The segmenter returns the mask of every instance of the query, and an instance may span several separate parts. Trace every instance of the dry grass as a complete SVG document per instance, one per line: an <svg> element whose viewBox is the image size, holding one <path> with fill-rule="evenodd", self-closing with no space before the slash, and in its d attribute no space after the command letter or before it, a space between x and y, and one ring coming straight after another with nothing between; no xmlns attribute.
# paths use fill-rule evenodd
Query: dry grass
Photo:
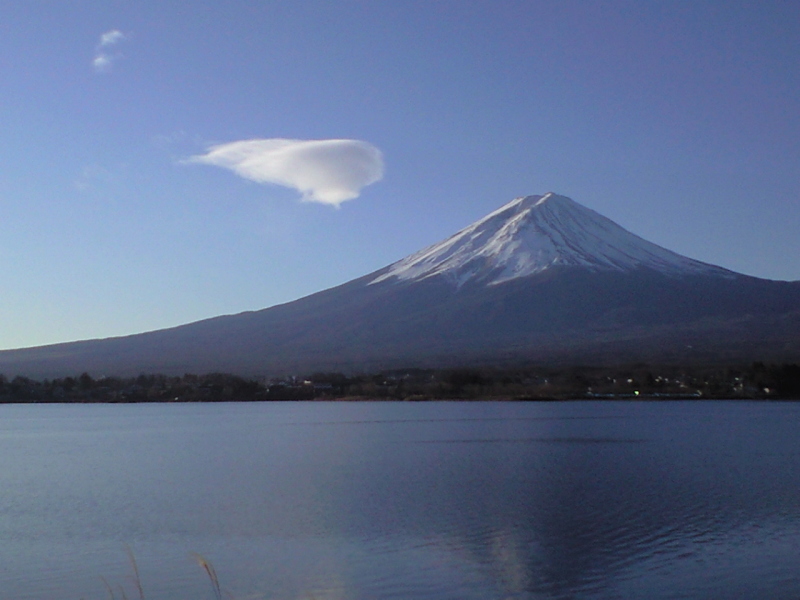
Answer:
<svg viewBox="0 0 800 600"><path fill-rule="evenodd" d="M194 552L192 555L200 566L205 570L210 580L217 600L222 600L222 594L217 576L214 568L204 557Z"/></svg>
<svg viewBox="0 0 800 600"><path fill-rule="evenodd" d="M216 572L212 564L200 554L192 553L192 556L198 564L206 573L210 581L215 600L223 600L223 595ZM146 600L144 590L135 556L130 548L126 547L133 574L132 578L138 596L138 600ZM108 592L110 600L133 600L133 598L128 596L122 584L117 586L118 596L115 594L115 590L103 576L101 580L105 586Z"/></svg>

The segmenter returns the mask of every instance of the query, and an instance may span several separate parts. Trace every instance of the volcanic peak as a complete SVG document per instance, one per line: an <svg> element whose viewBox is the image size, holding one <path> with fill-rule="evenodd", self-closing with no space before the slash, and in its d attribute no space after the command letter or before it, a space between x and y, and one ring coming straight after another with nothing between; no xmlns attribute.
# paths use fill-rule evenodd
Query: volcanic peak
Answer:
<svg viewBox="0 0 800 600"><path fill-rule="evenodd" d="M441 276L446 278L459 287L469 281L492 285L519 278L534 275L559 266L578 267L594 271L625 271L649 269L672 276L703 274L731 278L736 276L734 272L682 256L636 236L607 218L569 198L552 193L519 197L441 242L434 244L391 265L370 284L386 281L412 281Z"/></svg>

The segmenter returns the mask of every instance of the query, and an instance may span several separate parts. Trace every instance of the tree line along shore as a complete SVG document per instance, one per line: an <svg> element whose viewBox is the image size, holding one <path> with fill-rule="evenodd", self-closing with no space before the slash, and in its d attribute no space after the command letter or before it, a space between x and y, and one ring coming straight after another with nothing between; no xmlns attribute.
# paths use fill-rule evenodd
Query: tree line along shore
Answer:
<svg viewBox="0 0 800 600"><path fill-rule="evenodd" d="M0 403L93 403L189 402L374 399L379 400L496 399L541 400L592 399L800 399L800 364L766 364L758 362L745 366L705 367L654 366L642 364L622 367L508 368L400 369L370 374L319 373L278 378L247 378L225 373L172 376L160 374L142 374L135 377L93 377L87 373L72 377L36 380L21 376L10 378L0 374Z"/></svg>

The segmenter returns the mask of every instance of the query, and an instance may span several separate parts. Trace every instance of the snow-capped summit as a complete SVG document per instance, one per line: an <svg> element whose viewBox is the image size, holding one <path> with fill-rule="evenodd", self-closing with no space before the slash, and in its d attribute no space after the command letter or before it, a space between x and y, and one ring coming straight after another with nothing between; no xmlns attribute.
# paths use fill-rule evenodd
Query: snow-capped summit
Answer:
<svg viewBox="0 0 800 600"><path fill-rule="evenodd" d="M557 266L581 267L594 271L627 271L645 268L673 276L696 274L736 277L731 271L682 256L636 236L610 220L564 196L548 193L542 196L529 196L517 198L445 240L430 246L391 265L370 283L392 280L407 281L443 276L460 286L471 280L491 285L536 274Z"/></svg>

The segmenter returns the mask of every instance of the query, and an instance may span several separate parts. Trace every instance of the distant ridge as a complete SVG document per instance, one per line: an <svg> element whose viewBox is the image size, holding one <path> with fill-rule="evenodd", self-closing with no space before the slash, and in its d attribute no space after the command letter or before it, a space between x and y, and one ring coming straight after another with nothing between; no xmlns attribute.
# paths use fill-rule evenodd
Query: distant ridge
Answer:
<svg viewBox="0 0 800 600"><path fill-rule="evenodd" d="M257 311L213 318L178 327L130 336L0 352L0 372L38 377L72 375L85 371L95 376L162 372L176 374L222 371L249 376L336 370L348 372L406 367L505 364L520 362L605 364L636 361L682 363L800 360L800 282L776 282L747 276L679 255L636 236L601 215L564 196L551 193L518 198L444 240L366 276L292 302Z"/></svg>

